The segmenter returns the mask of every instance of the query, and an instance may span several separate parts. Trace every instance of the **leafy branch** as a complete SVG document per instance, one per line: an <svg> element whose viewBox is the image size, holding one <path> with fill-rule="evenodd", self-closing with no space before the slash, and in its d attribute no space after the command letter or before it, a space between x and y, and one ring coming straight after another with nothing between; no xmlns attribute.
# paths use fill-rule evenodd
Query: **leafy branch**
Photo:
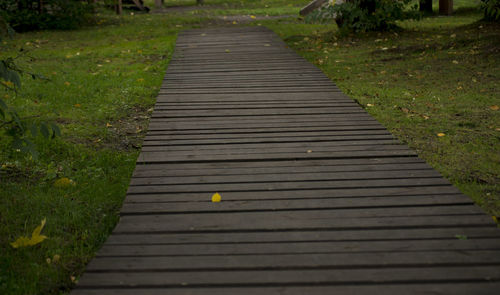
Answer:
<svg viewBox="0 0 500 295"><path fill-rule="evenodd" d="M31 120L40 116L20 117L17 111L11 107L0 97L0 130L6 131L6 134L12 138L12 148L19 151L31 154L33 158L37 158L38 154L36 147L32 140L40 134L47 139L51 139L61 135L58 125L50 122ZM28 74L34 79L38 78L43 79L42 76L27 72L18 67L15 61L25 55L21 48L19 56L0 59L0 84L8 91L17 93L21 86L21 74ZM7 35L12 36L13 32L9 25L0 18L0 35Z"/></svg>

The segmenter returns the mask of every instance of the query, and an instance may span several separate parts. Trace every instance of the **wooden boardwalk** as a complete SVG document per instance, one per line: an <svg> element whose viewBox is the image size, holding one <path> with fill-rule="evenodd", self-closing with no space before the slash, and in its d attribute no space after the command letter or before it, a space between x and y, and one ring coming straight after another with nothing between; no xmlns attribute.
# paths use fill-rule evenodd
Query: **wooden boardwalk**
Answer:
<svg viewBox="0 0 500 295"><path fill-rule="evenodd" d="M497 294L500 289L500 233L493 221L446 180L405 146L399 144L387 130L344 94L319 70L293 52L272 32L263 27L206 29L186 31L179 36L175 56L169 66L121 213L121 221L81 278L73 294L215 294ZM211 203L211 197L216 191L222 195L221 203Z"/></svg>

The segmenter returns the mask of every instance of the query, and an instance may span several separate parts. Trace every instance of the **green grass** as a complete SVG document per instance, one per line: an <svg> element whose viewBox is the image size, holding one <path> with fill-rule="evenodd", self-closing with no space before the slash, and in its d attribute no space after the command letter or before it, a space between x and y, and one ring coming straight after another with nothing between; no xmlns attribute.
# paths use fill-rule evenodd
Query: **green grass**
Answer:
<svg viewBox="0 0 500 295"><path fill-rule="evenodd" d="M34 58L33 62L21 61L22 66L47 77L50 81L34 80L24 77L21 91L16 95L0 90L0 96L24 116L39 115L41 120L56 120L63 131L62 137L51 141L37 140L41 154L38 162L10 149L6 135L0 135L0 233L0 294L60 294L69 289L117 222L119 209L123 200L147 124L147 119L175 44L176 35L179 30L224 22L214 20L222 15L240 14L269 15L294 13L309 1L261 0L239 1L205 0L205 9L160 15L136 13L132 16L129 12L120 17L103 12L97 19L100 24L73 31L56 31L25 33L3 43L0 57L13 56L22 47ZM500 216L500 113L491 106L500 105L499 89L500 29L498 25L476 23L481 16L473 9L466 9L473 0L454 1L460 12L451 17L432 16L421 21L399 23L404 30L396 32L364 34L340 38L335 35L336 25L306 24L294 17L254 22L249 25L266 25L283 37L290 47L322 69L344 92L354 99L404 142L417 150L419 154L491 214ZM22 235L29 235L44 217L48 220L43 232L49 239L33 247L14 249L8 244ZM64 176L76 184L57 189L53 183ZM194 5L195 1L166 0L168 6ZM53 262L54 255L60 255L60 261Z"/></svg>
<svg viewBox="0 0 500 295"><path fill-rule="evenodd" d="M197 17L164 17L160 15L139 15L118 17L102 14L99 26L72 31L36 32L17 35L14 40L6 41L0 57L15 55L23 47L34 60L21 59L19 65L31 71L48 77L50 81L23 79L23 84L18 96L0 89L0 94L8 104L16 108L22 116L41 115L44 120L55 120L62 129L63 137L50 141L38 139L40 154L39 161L32 161L9 148L6 135L1 136L0 175L0 294L55 294L68 289L73 283L71 276L77 277L116 223L119 209L123 200L147 124L148 111L153 105L169 59L173 51L177 33L181 28L199 27L203 20ZM48 220L43 232L49 239L34 247L14 249L8 244L22 235L29 235L44 217ZM74 181L76 185L65 188L55 188L54 181L65 177ZM56 263L46 263L57 254L62 258Z"/></svg>

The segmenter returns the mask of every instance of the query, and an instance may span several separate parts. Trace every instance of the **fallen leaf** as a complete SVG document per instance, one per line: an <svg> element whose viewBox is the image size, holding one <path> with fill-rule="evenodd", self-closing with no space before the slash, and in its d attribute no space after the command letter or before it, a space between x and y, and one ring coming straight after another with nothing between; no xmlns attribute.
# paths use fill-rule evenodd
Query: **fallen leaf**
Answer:
<svg viewBox="0 0 500 295"><path fill-rule="evenodd" d="M254 15L250 15L251 20L252 19L256 19L256 16Z"/></svg>
<svg viewBox="0 0 500 295"><path fill-rule="evenodd" d="M112 127L112 124L108 123L106 123L106 127L109 127L107 128Z"/></svg>
<svg viewBox="0 0 500 295"><path fill-rule="evenodd" d="M456 64L460 63L458 61L454 60L453 59L452 63Z"/></svg>
<svg viewBox="0 0 500 295"><path fill-rule="evenodd" d="M54 187L62 188L67 187L71 185L75 185L74 181L66 177L64 177L59 179L54 182Z"/></svg>
<svg viewBox="0 0 500 295"><path fill-rule="evenodd" d="M56 254L55 254L52 259L52 262L55 263L59 262L60 258L60 255Z"/></svg>
<svg viewBox="0 0 500 295"><path fill-rule="evenodd" d="M314 151L310 150L307 150L307 153L312 153Z"/></svg>
<svg viewBox="0 0 500 295"><path fill-rule="evenodd" d="M230 50L228 49L225 50L226 53L230 53Z"/></svg>
<svg viewBox="0 0 500 295"><path fill-rule="evenodd" d="M20 237L15 241L10 244L14 248L24 247L28 246L32 246L40 243L48 237L44 235L40 235L41 232L46 223L46 219L43 219L40 225L36 227L32 233L31 238L24 237L24 236Z"/></svg>
<svg viewBox="0 0 500 295"><path fill-rule="evenodd" d="M214 202L220 202L221 200L221 196L220 194L216 192L216 193L212 195L211 201Z"/></svg>
<svg viewBox="0 0 500 295"><path fill-rule="evenodd" d="M137 82L144 82L144 79L143 78L139 78L138 77Z"/></svg>
<svg viewBox="0 0 500 295"><path fill-rule="evenodd" d="M73 106L78 108L81 107L81 104L78 104L78 103Z"/></svg>
<svg viewBox="0 0 500 295"><path fill-rule="evenodd" d="M65 81L67 82L64 82L65 85L68 86L72 83Z"/></svg>
<svg viewBox="0 0 500 295"><path fill-rule="evenodd" d="M500 107L497 105L494 105L490 106L490 109L494 111L496 111L500 109Z"/></svg>
<svg viewBox="0 0 500 295"><path fill-rule="evenodd" d="M233 21L232 24L236 25L238 23L235 21Z"/></svg>
<svg viewBox="0 0 500 295"><path fill-rule="evenodd" d="M368 104L365 106L369 107L373 107L375 105L371 104Z"/></svg>
<svg viewBox="0 0 500 295"><path fill-rule="evenodd" d="M468 237L465 235L456 234L455 237L456 238L460 240L467 240Z"/></svg>
<svg viewBox="0 0 500 295"><path fill-rule="evenodd" d="M437 136L439 137L443 137L446 135L443 133L437 133Z"/></svg>

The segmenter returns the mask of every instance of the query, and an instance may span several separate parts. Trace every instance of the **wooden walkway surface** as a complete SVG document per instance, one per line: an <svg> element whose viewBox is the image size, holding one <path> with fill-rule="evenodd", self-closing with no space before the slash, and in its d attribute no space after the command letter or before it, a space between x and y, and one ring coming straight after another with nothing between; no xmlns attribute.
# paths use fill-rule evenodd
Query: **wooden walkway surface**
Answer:
<svg viewBox="0 0 500 295"><path fill-rule="evenodd" d="M405 146L399 144L387 130L344 94L319 70L293 52L272 32L264 28L223 28L185 31L179 36L175 56L169 66L121 213L121 221L81 278L73 294L232 294L497 294L500 289L500 233L493 221L446 180ZM211 197L217 191L223 196L221 203L211 203Z"/></svg>

